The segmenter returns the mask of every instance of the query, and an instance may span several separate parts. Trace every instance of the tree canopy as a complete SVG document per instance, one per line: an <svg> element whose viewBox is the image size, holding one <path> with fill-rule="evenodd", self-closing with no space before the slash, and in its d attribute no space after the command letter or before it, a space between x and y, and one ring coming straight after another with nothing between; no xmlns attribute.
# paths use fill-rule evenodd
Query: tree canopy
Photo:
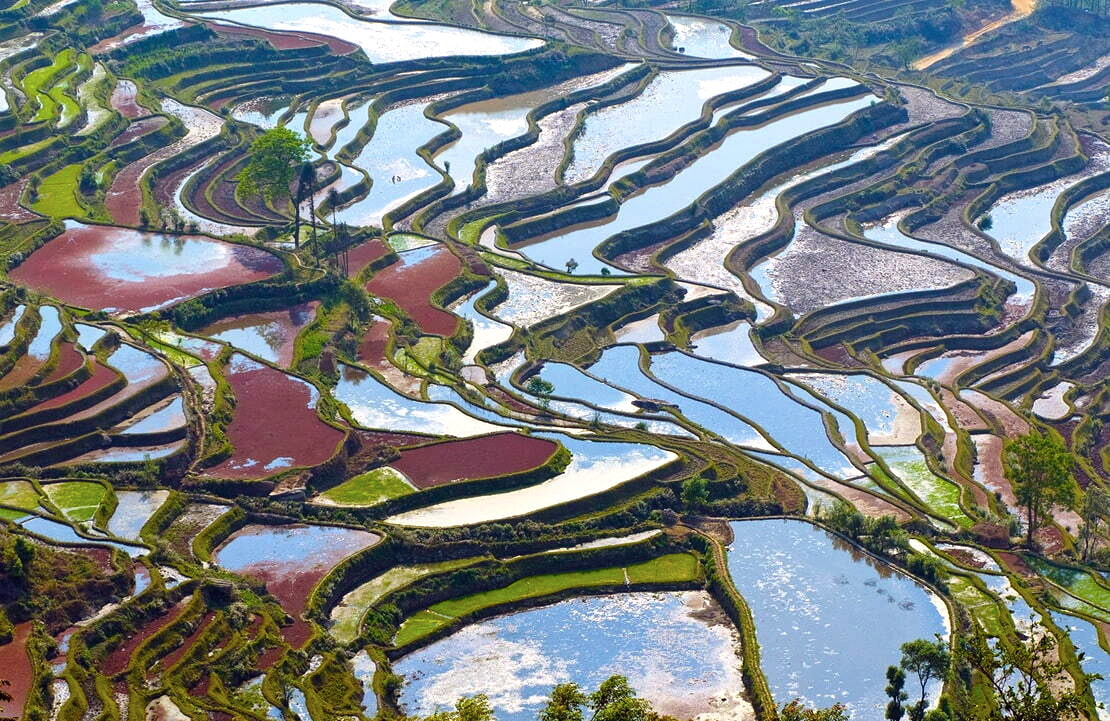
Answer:
<svg viewBox="0 0 1110 721"><path fill-rule="evenodd" d="M251 195L260 195L270 202L289 196L290 186L303 163L308 159L311 148L310 141L286 127L278 127L264 132L254 140L248 152L249 161L237 176L241 192Z"/></svg>
<svg viewBox="0 0 1110 721"><path fill-rule="evenodd" d="M1066 447L1052 436L1034 431L1029 434L1008 440L1004 447L1004 461L1008 478L1013 483L1016 499L1025 508L1028 525L1028 541L1032 544L1037 530L1043 522L1044 516L1050 514L1053 508L1060 506L1071 506L1075 501L1079 489L1071 473L1073 459Z"/></svg>

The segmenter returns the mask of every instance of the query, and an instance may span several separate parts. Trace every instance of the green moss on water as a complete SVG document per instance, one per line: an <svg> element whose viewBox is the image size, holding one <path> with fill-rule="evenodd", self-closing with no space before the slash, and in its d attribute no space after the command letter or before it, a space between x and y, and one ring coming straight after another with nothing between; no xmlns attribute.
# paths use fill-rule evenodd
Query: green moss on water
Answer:
<svg viewBox="0 0 1110 721"><path fill-rule="evenodd" d="M959 486L933 473L916 448L884 447L875 449L903 485L911 491L935 514L961 527L970 527L974 522L963 510L960 504L961 490Z"/></svg>
<svg viewBox="0 0 1110 721"><path fill-rule="evenodd" d="M1030 556L1026 559L1036 571L1067 591L1085 601L1106 610L1110 610L1110 589L1101 584L1088 572L1073 568L1055 565L1034 556Z"/></svg>

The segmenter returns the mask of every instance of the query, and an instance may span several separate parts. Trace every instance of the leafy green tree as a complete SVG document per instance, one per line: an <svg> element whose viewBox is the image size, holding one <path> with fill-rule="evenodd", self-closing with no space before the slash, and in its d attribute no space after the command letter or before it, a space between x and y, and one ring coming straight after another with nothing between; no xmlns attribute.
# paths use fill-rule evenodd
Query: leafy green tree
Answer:
<svg viewBox="0 0 1110 721"><path fill-rule="evenodd" d="M1110 518L1110 493L1098 486L1091 484L1086 491L1081 509L1083 524L1079 531L1079 538L1083 560L1089 560L1092 552Z"/></svg>
<svg viewBox="0 0 1110 721"><path fill-rule="evenodd" d="M942 639L938 638L935 642L924 639L918 639L901 645L902 656L900 666L902 670L917 675L921 692L919 701L907 710L911 721L923 721L927 704L926 694L928 684L935 679L942 679L947 673L952 660L947 645Z"/></svg>
<svg viewBox="0 0 1110 721"><path fill-rule="evenodd" d="M306 138L285 127L278 127L264 132L253 141L248 152L248 162L237 176L240 190L247 195L260 195L271 203L290 198L290 187L302 164L308 160L311 144Z"/></svg>
<svg viewBox="0 0 1110 721"><path fill-rule="evenodd" d="M592 721L652 721L658 718L646 701L637 697L625 676L612 676L601 684L596 692L590 695L588 703L593 712Z"/></svg>
<svg viewBox="0 0 1110 721"><path fill-rule="evenodd" d="M1028 526L1027 541L1031 546L1045 515L1049 515L1057 506L1072 506L1078 493L1077 485L1071 474L1073 459L1065 446L1049 435L1035 432L1009 440L1005 443L1003 455L1007 476L1013 484L1017 501L1025 508Z"/></svg>
<svg viewBox="0 0 1110 721"><path fill-rule="evenodd" d="M809 709L796 698L781 709L779 715L779 721L848 721L849 715L845 706L839 703L825 709Z"/></svg>
<svg viewBox="0 0 1110 721"><path fill-rule="evenodd" d="M583 708L589 700L588 696L580 690L577 684L572 683L558 684L553 690L547 704L540 714L539 721L583 721Z"/></svg>
<svg viewBox="0 0 1110 721"><path fill-rule="evenodd" d="M547 381L538 375L532 375L529 379L526 385L528 392L538 397L545 398L549 397L554 391L554 386L551 382Z"/></svg>
<svg viewBox="0 0 1110 721"><path fill-rule="evenodd" d="M482 694L472 697L464 697L457 700L455 710L439 712L426 717L425 721L493 721L494 717L493 710L486 695Z"/></svg>
<svg viewBox="0 0 1110 721"><path fill-rule="evenodd" d="M684 506L689 509L696 509L704 505L709 502L708 481L700 476L695 476L683 482L681 490L681 499Z"/></svg>
<svg viewBox="0 0 1110 721"><path fill-rule="evenodd" d="M1024 644L1010 644L994 643L979 631L973 636L966 636L958 639L955 656L957 664L970 669L985 678L994 692L996 705L978 704L971 711L973 721L1077 721L1082 718L1085 706L1081 690L1074 689L1055 693L1052 681L1067 673L1066 666L1055 652L1056 641L1050 633L1044 633ZM1088 674L1086 682L1099 677Z"/></svg>
<svg viewBox="0 0 1110 721"><path fill-rule="evenodd" d="M886 672L888 684L885 689L887 696L891 699L886 706L885 717L886 721L900 721L905 714L904 703L908 696L903 689L905 682L905 672L897 666L889 666Z"/></svg>

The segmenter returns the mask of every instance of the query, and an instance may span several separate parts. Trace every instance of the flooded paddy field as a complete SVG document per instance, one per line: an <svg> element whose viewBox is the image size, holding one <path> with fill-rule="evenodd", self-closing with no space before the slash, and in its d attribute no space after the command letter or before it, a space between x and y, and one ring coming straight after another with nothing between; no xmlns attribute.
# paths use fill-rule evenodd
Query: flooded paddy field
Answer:
<svg viewBox="0 0 1110 721"><path fill-rule="evenodd" d="M572 681L591 688L620 668L635 688L663 712L710 718L745 718L745 701L735 695L741 663L736 654L736 633L709 597L699 593L627 594L576 599L483 621L403 658L395 667L407 680L400 700L408 712L425 713L445 705L457 693L487 693L500 719L532 719L540 707L539 700L556 684Z"/></svg>
<svg viewBox="0 0 1110 721"><path fill-rule="evenodd" d="M12 682L0 713L24 719L419 719L485 693L492 721L535 720L561 683L614 690L679 721L771 721L792 701L864 721L885 715L888 666L905 665L907 698L969 719L995 691L944 657L981 632L989 649L1015 649L1052 636L1062 674L1040 690L1079 707L1075 721L1104 721L1107 669L1110 593L1107 577L1107 206L1106 69L1098 5L1051 2L1010 15L982 0L954 3L840 2L675 5L353 0L295 2L21 0L0 16L0 412L0 678ZM1024 501L1039 453L1061 470L1050 502L1032 517ZM929 641L945 666L921 689L902 644Z"/></svg>

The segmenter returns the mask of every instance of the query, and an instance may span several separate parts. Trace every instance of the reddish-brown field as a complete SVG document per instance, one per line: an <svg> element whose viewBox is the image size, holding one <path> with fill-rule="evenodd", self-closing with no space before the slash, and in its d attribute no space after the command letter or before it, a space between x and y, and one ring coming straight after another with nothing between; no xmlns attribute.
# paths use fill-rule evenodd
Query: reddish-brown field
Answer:
<svg viewBox="0 0 1110 721"><path fill-rule="evenodd" d="M350 266L349 271L351 276L355 275L371 263L386 255L390 251L382 240L374 238L355 247L349 251L349 256Z"/></svg>
<svg viewBox="0 0 1110 721"><path fill-rule="evenodd" d="M457 481L501 476L521 472L538 467L550 458L558 446L551 441L509 432L500 434L444 442L403 450L400 459L389 464L407 476L417 488L423 489Z"/></svg>
<svg viewBox="0 0 1110 721"><path fill-rule="evenodd" d="M59 349L59 357L58 362L54 369L43 379L43 383L49 383L63 378L77 371L85 363L85 356L72 342L63 342Z"/></svg>
<svg viewBox="0 0 1110 721"><path fill-rule="evenodd" d="M25 385L44 365L45 359L24 355L19 358L13 366L11 370L0 379L0 390L10 390Z"/></svg>
<svg viewBox="0 0 1110 721"><path fill-rule="evenodd" d="M344 432L323 422L316 414L317 390L307 382L236 353L228 367L226 376L236 398L235 415L227 429L227 435L234 449L231 457L208 471L209 475L225 478L244 479L264 478L287 468L316 466L332 457L345 437Z"/></svg>
<svg viewBox="0 0 1110 721"><path fill-rule="evenodd" d="M107 656L100 666L100 671L107 676L113 676L125 670L130 663L132 654L140 645L159 631L169 625L182 615L188 604L187 598L180 601L165 613L151 620L134 633L128 636L124 642Z"/></svg>
<svg viewBox="0 0 1110 721"><path fill-rule="evenodd" d="M323 36L318 37L308 33L275 32L262 29L226 25L207 21L206 25L214 31L224 36L249 36L263 39L270 43L275 49L282 50L300 49L319 46L326 43ZM332 43L338 43L341 47L349 44L335 38L331 38ZM333 51L345 54L354 50L339 51L332 47Z"/></svg>
<svg viewBox="0 0 1110 721"><path fill-rule="evenodd" d="M34 623L28 621L15 626L12 641L0 647L0 666L3 676L10 684L5 690L13 699L0 707L6 717L20 718L32 686L34 672L26 647Z"/></svg>
<svg viewBox="0 0 1110 721"><path fill-rule="evenodd" d="M204 632L215 617L215 612L209 610L200 620L193 631L184 639L180 645L165 656L160 662L160 666L164 669L169 669L182 659L189 650L196 642L200 635Z"/></svg>
<svg viewBox="0 0 1110 721"><path fill-rule="evenodd" d="M127 80L119 81L113 91L110 98L111 107L127 118L132 119L149 114L148 110L139 105L137 101L137 89L133 82Z"/></svg>
<svg viewBox="0 0 1110 721"><path fill-rule="evenodd" d="M257 248L226 243L201 236L170 236L121 228L74 224L34 253L9 274L15 282L54 296L70 304L94 309L121 312L142 312L164 307L219 288L270 278L284 267L276 256Z"/></svg>
<svg viewBox="0 0 1110 721"><path fill-rule="evenodd" d="M387 352L391 329L391 322L381 318L375 318L366 332L358 348L357 355L359 361L371 367L376 367L383 363L388 363Z"/></svg>
<svg viewBox="0 0 1110 721"><path fill-rule="evenodd" d="M135 140L147 134L160 129L166 125L168 121L163 116L154 116L134 121L122 132L114 138L109 145L109 148L115 148Z"/></svg>
<svg viewBox="0 0 1110 721"><path fill-rule="evenodd" d="M118 374L113 370L98 362L94 364L93 371L89 378L74 388L64 393L44 401L31 408L28 413L61 407L72 402L90 395L109 385L118 378Z"/></svg>
<svg viewBox="0 0 1110 721"><path fill-rule="evenodd" d="M459 274L461 265L457 257L443 246L429 246L400 254L401 260L377 272L366 286L369 292L392 300L413 319L423 333L450 337L457 329L458 317L432 305L430 300L433 293Z"/></svg>
<svg viewBox="0 0 1110 721"><path fill-rule="evenodd" d="M20 205L19 201L30 180L31 176L27 176L20 180L0 188L0 218L13 222L20 223L35 219L38 215Z"/></svg>

